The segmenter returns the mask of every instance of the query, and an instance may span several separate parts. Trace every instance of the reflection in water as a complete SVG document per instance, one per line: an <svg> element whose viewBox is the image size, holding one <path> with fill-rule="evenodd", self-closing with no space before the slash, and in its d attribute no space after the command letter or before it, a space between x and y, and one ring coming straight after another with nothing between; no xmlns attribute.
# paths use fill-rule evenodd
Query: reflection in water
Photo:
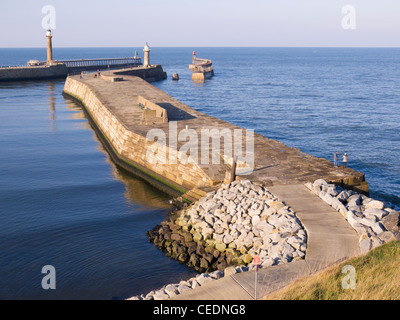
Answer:
<svg viewBox="0 0 400 320"><path fill-rule="evenodd" d="M85 115L82 109L78 104L73 101L69 99L64 99L65 103L66 106L69 111L74 111L70 113L69 113L68 117L71 119L76 120L87 120ZM78 123L79 128L86 129L91 129L90 125L89 125L88 121L83 121Z"/></svg>
<svg viewBox="0 0 400 320"><path fill-rule="evenodd" d="M53 132L56 130L56 125L55 110L55 98L54 83L52 82L48 82L48 86L49 102L50 112L51 128Z"/></svg>
<svg viewBox="0 0 400 320"><path fill-rule="evenodd" d="M147 207L153 207L166 209L171 208L172 210L172 205L169 204L170 196L156 189L144 181L139 178L134 177L130 174L123 171L119 169L112 163L113 171L113 175L115 179L123 182L125 186L125 191L124 195L129 203L134 204L140 204Z"/></svg>
<svg viewBox="0 0 400 320"><path fill-rule="evenodd" d="M133 204L139 204L145 207L149 207L167 209L172 209L172 207L169 203L171 196L157 189L138 177L133 176L132 174L118 168L110 158L107 152L103 147L101 142L94 133L94 137L98 144L98 150L105 154L107 163L109 163L112 168L112 174L114 179L123 182L125 189L124 195L128 203ZM68 109L74 112L69 115L71 119L87 119L80 105L69 99L65 99L66 105ZM92 129L87 121L80 123L81 127L87 129L93 130Z"/></svg>

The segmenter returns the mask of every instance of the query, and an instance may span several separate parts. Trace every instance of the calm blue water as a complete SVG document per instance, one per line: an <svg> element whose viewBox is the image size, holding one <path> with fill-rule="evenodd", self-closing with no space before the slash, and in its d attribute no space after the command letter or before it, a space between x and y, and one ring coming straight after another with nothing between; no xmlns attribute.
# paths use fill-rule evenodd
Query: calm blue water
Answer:
<svg viewBox="0 0 400 320"><path fill-rule="evenodd" d="M80 108L62 96L63 80L4 84L0 86L0 299L102 299L123 298L148 291L193 275L191 270L168 258L147 240L145 232L161 221L171 208L167 203L170 197L144 183L116 169L88 124ZM169 79L154 84L179 100L200 111L249 129L318 157L331 159L334 151L349 153L349 166L366 174L372 196L387 201L400 209L400 103L400 49L256 48L151 48L151 63L161 63ZM141 52L141 48L96 48L62 49L56 48L53 55L58 59L117 57L132 56L135 49ZM194 49L198 56L213 59L215 76L203 84L192 83L188 66ZM0 65L20 65L31 59L45 60L45 49L0 49ZM43 265L53 265L56 269L56 290L45 291L41 287ZM171 74L179 72L181 81L171 81Z"/></svg>

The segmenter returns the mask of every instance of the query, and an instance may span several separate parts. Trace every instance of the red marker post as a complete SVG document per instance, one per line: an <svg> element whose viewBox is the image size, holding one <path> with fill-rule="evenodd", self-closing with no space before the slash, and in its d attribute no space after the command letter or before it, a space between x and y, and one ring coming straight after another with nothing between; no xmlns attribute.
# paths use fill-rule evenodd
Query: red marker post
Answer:
<svg viewBox="0 0 400 320"><path fill-rule="evenodd" d="M256 265L255 280L255 293L254 297L256 297L253 299L257 300L257 280L259 265L261 264L261 260L260 256L254 256L254 260L253 261L254 265Z"/></svg>

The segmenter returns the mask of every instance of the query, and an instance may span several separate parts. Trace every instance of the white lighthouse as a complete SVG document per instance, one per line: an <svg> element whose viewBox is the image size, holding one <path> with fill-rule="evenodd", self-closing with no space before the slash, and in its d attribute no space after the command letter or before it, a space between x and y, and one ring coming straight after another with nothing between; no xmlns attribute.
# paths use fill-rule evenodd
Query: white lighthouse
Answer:
<svg viewBox="0 0 400 320"><path fill-rule="evenodd" d="M150 51L151 51L148 44L147 42L143 50L144 54L144 64L143 62L144 67L149 67L150 65Z"/></svg>

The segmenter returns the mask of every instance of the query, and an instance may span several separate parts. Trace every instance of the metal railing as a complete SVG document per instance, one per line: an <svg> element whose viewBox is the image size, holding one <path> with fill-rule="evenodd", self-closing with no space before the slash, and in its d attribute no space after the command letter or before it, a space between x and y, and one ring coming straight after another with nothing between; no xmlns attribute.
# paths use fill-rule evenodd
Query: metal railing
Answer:
<svg viewBox="0 0 400 320"><path fill-rule="evenodd" d="M121 65L141 65L141 58L137 57L128 57L126 58L117 58L95 59L87 59L65 60L56 60L55 62L59 63L63 63L65 64L67 68L82 67L106 66Z"/></svg>
<svg viewBox="0 0 400 320"><path fill-rule="evenodd" d="M103 66L105 67L117 65L131 65L138 66L142 64L140 57L127 57L125 58L112 58L90 59L85 59L63 60L55 60L54 63L61 63L65 64L67 68L82 67L90 67ZM20 65L18 66L0 66L0 68L23 68L27 66ZM38 66L46 66L46 61L40 61ZM36 67L32 65L31 67Z"/></svg>

